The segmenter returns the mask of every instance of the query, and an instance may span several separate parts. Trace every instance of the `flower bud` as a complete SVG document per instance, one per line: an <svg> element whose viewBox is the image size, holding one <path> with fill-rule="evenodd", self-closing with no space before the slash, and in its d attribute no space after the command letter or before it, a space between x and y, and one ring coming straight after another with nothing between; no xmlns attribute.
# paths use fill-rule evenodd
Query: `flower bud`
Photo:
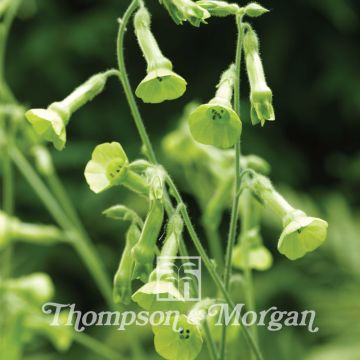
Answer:
<svg viewBox="0 0 360 360"><path fill-rule="evenodd" d="M250 27L246 32L244 38L244 48L247 72L251 90L250 94L251 110L251 120L254 125L260 122L263 126L266 120L270 121L275 120L274 110L272 104L272 91L267 85L261 60L259 54L259 47L257 35Z"/></svg>
<svg viewBox="0 0 360 360"><path fill-rule="evenodd" d="M65 241L66 237L64 233L55 226L35 224L25 223L14 217L9 217L4 213L0 211L0 249L8 245L9 241L19 241L28 242L36 244L47 245L51 245L60 242Z"/></svg>
<svg viewBox="0 0 360 360"><path fill-rule="evenodd" d="M217 87L215 97L206 104L201 105L192 112L188 120L191 133L195 140L203 144L212 145L223 149L231 147L237 142L241 134L242 124L238 114L232 109L231 100L233 92L234 81L236 74L233 63L223 74Z"/></svg>
<svg viewBox="0 0 360 360"><path fill-rule="evenodd" d="M87 182L91 190L96 193L104 191L115 185L123 185L127 187L131 190L144 195L148 195L148 185L143 177L128 169L128 159L121 145L115 141L111 143L104 143L96 146L92 154L91 160L87 163L84 174Z"/></svg>
<svg viewBox="0 0 360 360"><path fill-rule="evenodd" d="M139 227L134 223L132 223L129 228L126 234L126 242L121 258L117 271L114 277L114 281L113 298L115 303L122 303L126 305L130 303L132 290L131 288L132 274L134 267L134 259L131 254L133 248L139 239L141 235L141 231Z"/></svg>
<svg viewBox="0 0 360 360"><path fill-rule="evenodd" d="M146 8L142 5L141 5L134 18L135 33L140 47L147 63L147 75L140 83L136 89L135 94L146 103L159 103L168 100L173 100L183 95L186 89L186 81L180 76L172 71L172 62L164 56L161 51L154 36L151 31L150 25L151 25L150 15Z"/></svg>
<svg viewBox="0 0 360 360"><path fill-rule="evenodd" d="M206 19L210 17L210 13L205 9L200 6L194 2L190 0L159 0L162 5L166 8L173 20L177 25L181 24L185 21L189 22L194 26L199 27L201 23L206 23Z"/></svg>
<svg viewBox="0 0 360 360"><path fill-rule="evenodd" d="M227 3L226 1L206 0L201 0L196 2L196 4L207 10L210 14L212 16L225 17L231 15L236 15L241 13L242 12L242 8L241 8L235 3Z"/></svg>
<svg viewBox="0 0 360 360"><path fill-rule="evenodd" d="M244 10L245 10L245 15L249 16L250 17L258 17L270 11L257 3L251 3L247 5L246 6Z"/></svg>
<svg viewBox="0 0 360 360"><path fill-rule="evenodd" d="M150 208L143 227L139 241L132 250L132 254L135 259L135 266L133 276L135 278L140 278L144 283L147 282L149 276L153 268L153 264L155 253L155 246L162 226L164 211L162 200L155 199L150 201Z"/></svg>
<svg viewBox="0 0 360 360"><path fill-rule="evenodd" d="M103 73L97 74L91 77L84 83L74 90L73 92L60 102L55 102L49 105L47 109L30 109L24 114L33 127L36 133L41 136L44 140L52 142L57 150L61 150L64 148L66 141L66 127L72 114L82 106L93 99L96 96L103 91L108 77L118 73L114 70L110 70Z"/></svg>
<svg viewBox="0 0 360 360"><path fill-rule="evenodd" d="M33 273L33 274L13 279L5 280L4 285L5 289L15 293L28 301L35 303L33 304L41 305L49 300L53 297L54 293L54 287L51 278L47 274L43 273Z"/></svg>
<svg viewBox="0 0 360 360"><path fill-rule="evenodd" d="M48 150L45 146L40 145L36 145L32 147L31 151L35 161L35 165L37 169L42 175L47 176L52 175L54 172L54 168L51 156Z"/></svg>

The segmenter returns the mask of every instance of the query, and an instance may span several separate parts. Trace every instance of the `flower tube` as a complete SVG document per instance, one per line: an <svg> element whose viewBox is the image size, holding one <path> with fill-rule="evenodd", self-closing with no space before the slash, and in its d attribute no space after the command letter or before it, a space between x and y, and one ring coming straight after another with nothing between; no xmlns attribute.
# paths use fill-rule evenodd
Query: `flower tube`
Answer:
<svg viewBox="0 0 360 360"><path fill-rule="evenodd" d="M135 94L146 103L159 103L168 100L173 100L183 95L186 89L186 81L180 76L172 71L172 62L164 56L161 51L154 36L153 35L150 28L151 22L150 15L144 5L141 5L134 18L135 33L139 44L147 64L147 75L140 83L136 89Z"/></svg>

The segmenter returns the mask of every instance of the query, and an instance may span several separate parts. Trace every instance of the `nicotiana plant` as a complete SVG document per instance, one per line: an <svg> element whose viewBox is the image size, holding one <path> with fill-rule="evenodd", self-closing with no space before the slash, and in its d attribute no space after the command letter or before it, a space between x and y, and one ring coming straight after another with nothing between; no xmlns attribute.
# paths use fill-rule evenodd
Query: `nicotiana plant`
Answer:
<svg viewBox="0 0 360 360"><path fill-rule="evenodd" d="M203 26L214 17L230 18L236 23L237 37L233 62L220 74L213 98L203 104L191 103L186 108L176 128L162 139L162 147L168 160L176 166L188 182L188 190L196 199L202 211L202 221L211 255L206 252L205 240L199 237L177 187L167 171L158 161L139 110L136 97L145 103L158 103L177 99L186 92L187 81L174 71L172 61L165 57L151 28L151 16L143 0L132 0L123 16L118 21L117 54L118 68L96 73L60 101L55 101L43 108L27 109L18 102L5 82L3 68L0 69L0 140L4 189L3 209L0 213L0 249L3 255L3 268L0 285L2 306L12 310L1 321L7 326L6 341L1 344L9 359L20 359L26 341L37 333L47 336L59 351L64 351L76 340L105 358L114 359L118 355L102 343L84 334L76 334L67 327L49 327L49 318L40 312L39 306L53 297L53 286L47 274L32 274L19 278L11 278L11 250L16 240L49 246L63 241L74 247L92 275L110 309L134 303L144 310L153 311L174 309L180 311L180 330L176 331L169 325L152 326L155 351L164 358L171 360L189 360L197 358L205 343L210 359L226 359L227 344L242 335L254 359L263 359L256 328L216 326L213 320L201 316L212 303L227 303L231 309L235 306L230 289L233 268L244 273L243 286L247 309L254 310L255 305L252 290L252 270L265 271L272 266L273 259L261 236L261 219L263 207L272 210L283 224L278 243L278 251L293 261L318 248L326 240L327 222L307 215L302 211L291 206L275 188L268 177L270 166L265 160L255 155L243 155L239 149L243 125L240 116L240 76L244 57L249 85L250 118L253 126L275 120L271 90L267 83L259 51L259 38L248 20L269 12L256 2L243 6L215 0L160 0L161 4L177 25L188 23L196 27ZM45 143L49 142L58 150L64 150L70 118L76 117L76 112L103 92L110 77L118 78L123 89L146 154L145 158L130 160L121 144L112 139L95 147L84 171L85 179L91 191L99 193L120 185L148 201L145 219L123 204L115 204L104 211L105 216L128 224L124 244L112 285L109 281L101 260L94 247L58 177ZM189 236L216 289L213 297L193 302L186 299L174 272L176 255L186 259L188 251L184 238L185 233ZM56 221L57 226L26 223L14 216L13 163L17 167ZM145 76L133 92L128 76L124 56L124 36L132 27L146 63ZM21 0L1 2L0 12L2 16L0 38L4 49L10 27ZM225 252L222 247L224 240L219 228L226 209L232 209ZM190 292L197 293L196 283L192 281ZM30 164L25 152L33 159L35 166Z"/></svg>

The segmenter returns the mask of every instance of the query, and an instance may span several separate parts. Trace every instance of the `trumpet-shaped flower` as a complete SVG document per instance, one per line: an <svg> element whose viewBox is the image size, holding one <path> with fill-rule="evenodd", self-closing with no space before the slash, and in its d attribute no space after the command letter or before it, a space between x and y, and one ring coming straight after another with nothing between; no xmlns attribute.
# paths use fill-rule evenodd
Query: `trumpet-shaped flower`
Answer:
<svg viewBox="0 0 360 360"><path fill-rule="evenodd" d="M278 244L278 251L291 260L295 260L302 257L307 253L312 251L319 247L326 239L328 223L322 219L306 216L304 213L298 214L289 222L285 226L281 234Z"/></svg>
<svg viewBox="0 0 360 360"><path fill-rule="evenodd" d="M186 89L186 81L179 75L172 71L172 62L164 56L161 51L156 40L151 31L151 22L150 15L146 8L141 4L139 9L135 15L134 20L135 31L138 41L140 47L147 63L147 75L140 83L136 89L135 94L146 103L159 103L168 100L173 100L183 95Z"/></svg>
<svg viewBox="0 0 360 360"><path fill-rule="evenodd" d="M66 132L65 128L69 117L65 114L60 112L54 107L50 107L46 109L30 109L24 114L33 127L36 133L44 139L44 140L52 142L57 150L61 150L64 148L66 141Z"/></svg>
<svg viewBox="0 0 360 360"><path fill-rule="evenodd" d="M148 194L148 187L145 180L140 176L127 168L128 164L128 159L121 145L115 141L111 143L104 143L96 146L92 154L91 160L87 163L84 174L87 182L91 190L96 193L104 191L113 186L122 184L133 190L142 194Z"/></svg>
<svg viewBox="0 0 360 360"><path fill-rule="evenodd" d="M69 95L61 101L52 103L45 109L40 108L28 110L25 114L26 117L33 127L36 133L41 136L44 140L52 142L57 150L61 150L64 148L66 141L66 126L68 123L72 114L82 106L93 99L97 95L103 91L108 77L119 73L115 70L109 70L103 73L97 74L91 77L85 82L78 87Z"/></svg>
<svg viewBox="0 0 360 360"><path fill-rule="evenodd" d="M242 124L239 117L232 108L231 101L234 81L236 74L234 65L232 64L227 71L225 71L220 80L216 94L214 98L209 103L201 105L192 112L188 120L190 131L195 140L203 144L210 145L225 149L233 146L238 140L240 136L242 128Z"/></svg>
<svg viewBox="0 0 360 360"><path fill-rule="evenodd" d="M272 256L269 250L264 246L260 244L260 245L249 248L251 249L246 249L248 256L248 260L246 260L244 248L244 245L240 244L235 246L233 251L232 260L232 265L236 268L243 269L247 267L257 270L262 271L268 270L272 266L273 260Z"/></svg>
<svg viewBox="0 0 360 360"><path fill-rule="evenodd" d="M194 2L190 0L160 0L160 3L162 3L169 13L175 23L179 25L186 21L190 22L194 26L199 27L201 23L206 23L206 19L210 17L210 13L204 8Z"/></svg>
<svg viewBox="0 0 360 360"><path fill-rule="evenodd" d="M152 329L154 333L154 342L157 353L167 360L191 360L196 359L202 348L203 342L200 325L190 321L186 315L175 316L170 317L170 324L162 324L157 326L153 326Z"/></svg>
<svg viewBox="0 0 360 360"><path fill-rule="evenodd" d="M293 261L314 250L320 246L325 241L327 234L327 229L328 225L326 221L318 218L309 217L303 212L292 207L286 200L286 199L277 192L272 185L269 179L261 175L256 175L249 184L253 192L268 206L278 215L282 218L284 228L278 243L278 251Z"/></svg>

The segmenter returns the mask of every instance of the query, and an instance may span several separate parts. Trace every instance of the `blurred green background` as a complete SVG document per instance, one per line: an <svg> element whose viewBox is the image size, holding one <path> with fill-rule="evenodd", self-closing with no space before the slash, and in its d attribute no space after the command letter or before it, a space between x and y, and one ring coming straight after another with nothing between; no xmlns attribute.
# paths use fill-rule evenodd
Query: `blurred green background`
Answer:
<svg viewBox="0 0 360 360"><path fill-rule="evenodd" d="M244 73L242 79L242 118L244 125L242 148L244 153L256 153L269 161L272 167L271 179L297 205L313 215L320 215L329 222L328 242L317 251L296 262L290 262L275 251L280 224L269 215L265 216L263 234L276 259L271 271L255 274L256 299L259 309L275 306L282 310L316 309L319 332L311 335L303 328L290 328L277 332L261 331L261 346L267 359L322 360L343 359L360 360L360 239L359 206L360 154L359 150L360 116L360 99L359 2L355 0L278 0L260 2L272 12L251 22L260 36L261 51L268 82L273 91L276 120L263 128L250 126L247 103L248 84ZM16 19L9 40L6 77L17 98L27 106L42 107L63 97L92 74L116 66L115 52L118 17L122 15L129 1L119 0L67 0L26 0L20 18ZM111 79L104 93L74 116L68 129L68 144L61 153L52 150L59 173L98 249L105 261L110 276L115 271L123 242L123 227L101 216L102 209L117 203L126 203L144 214L146 204L118 188L96 196L88 189L82 172L95 144L106 141L120 141L131 159L139 158L141 145L122 90L116 79ZM219 75L234 58L235 24L229 19L210 19L208 24L196 29L187 24L177 27L156 0L148 0L147 4L153 15L153 30L165 55L172 60L176 71L188 80L188 90L180 100L154 105L139 104L149 133L160 153L160 139L174 128L185 104L193 100L205 101L211 98ZM14 274L20 275L36 271L47 271L56 284L56 302L75 303L83 310L104 309L103 301L90 276L72 249L64 245L51 248L17 245L14 258ZM16 213L22 220L49 223L53 221L18 173L16 179ZM90 333L108 343L130 358L129 345L131 334L135 332L147 351L147 359L159 358L153 350L151 330L139 328L127 333L90 328ZM131 82L134 87L145 75L145 65L130 26L126 39L126 57ZM79 346L74 346L67 354L57 354L46 342L28 347L28 356L41 351L45 357L54 359L97 358ZM191 195L184 196L199 231L199 210ZM204 287L212 289L209 280Z"/></svg>

